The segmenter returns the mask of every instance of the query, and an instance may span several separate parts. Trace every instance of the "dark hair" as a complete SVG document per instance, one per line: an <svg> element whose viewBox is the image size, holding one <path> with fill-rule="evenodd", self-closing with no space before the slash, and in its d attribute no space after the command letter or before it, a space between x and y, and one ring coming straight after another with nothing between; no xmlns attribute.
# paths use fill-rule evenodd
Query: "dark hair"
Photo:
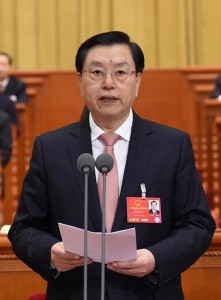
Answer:
<svg viewBox="0 0 221 300"><path fill-rule="evenodd" d="M95 46L100 45L108 46L116 44L123 44L127 45L130 49L136 68L136 73L142 73L142 72L144 68L144 55L139 45L135 43L130 41L130 38L126 33L118 31L109 31L111 32L106 32L95 35L91 37L84 42L82 43L77 52L75 59L75 64L77 72L81 72L83 68L84 63L89 50Z"/></svg>
<svg viewBox="0 0 221 300"><path fill-rule="evenodd" d="M154 203L156 203L157 206L157 201L153 200L152 202L151 200L151 205Z"/></svg>
<svg viewBox="0 0 221 300"><path fill-rule="evenodd" d="M2 51L1 50L0 55L7 57L8 59L9 64L12 65L13 62L12 57L7 53Z"/></svg>

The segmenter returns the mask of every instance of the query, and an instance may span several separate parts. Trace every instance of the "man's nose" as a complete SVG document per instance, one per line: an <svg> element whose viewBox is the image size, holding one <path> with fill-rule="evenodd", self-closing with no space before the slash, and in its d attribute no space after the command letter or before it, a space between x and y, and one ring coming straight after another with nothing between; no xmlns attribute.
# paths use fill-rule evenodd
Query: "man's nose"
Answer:
<svg viewBox="0 0 221 300"><path fill-rule="evenodd" d="M115 81L112 71L110 71L106 73L103 78L103 87L107 88L111 88L115 87Z"/></svg>

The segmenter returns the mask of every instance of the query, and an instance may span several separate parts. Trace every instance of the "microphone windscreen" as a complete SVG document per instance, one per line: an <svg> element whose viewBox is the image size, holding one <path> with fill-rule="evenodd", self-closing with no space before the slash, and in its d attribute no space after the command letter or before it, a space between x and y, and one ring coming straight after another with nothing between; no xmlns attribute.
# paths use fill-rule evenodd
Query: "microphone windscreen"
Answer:
<svg viewBox="0 0 221 300"><path fill-rule="evenodd" d="M111 171L113 167L114 163L114 161L111 155L106 153L103 153L99 155L96 160L96 163L95 163L98 170L98 171L102 173L103 172L103 168L106 168L106 171L107 173Z"/></svg>
<svg viewBox="0 0 221 300"><path fill-rule="evenodd" d="M80 155L77 161L77 166L80 172L84 173L86 167L89 168L89 174L94 170L95 164L95 160L93 156L91 154L87 153L84 153Z"/></svg>

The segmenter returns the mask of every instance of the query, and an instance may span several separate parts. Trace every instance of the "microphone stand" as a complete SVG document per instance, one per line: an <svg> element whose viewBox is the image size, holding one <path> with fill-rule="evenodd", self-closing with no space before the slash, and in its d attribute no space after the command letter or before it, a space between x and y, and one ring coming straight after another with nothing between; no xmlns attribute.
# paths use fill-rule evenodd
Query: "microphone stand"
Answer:
<svg viewBox="0 0 221 300"><path fill-rule="evenodd" d="M84 300L87 300L87 280L88 276L87 267L88 246L88 178L90 171L89 167L85 167L84 170L85 179L84 192Z"/></svg>
<svg viewBox="0 0 221 300"><path fill-rule="evenodd" d="M105 233L106 215L106 178L108 171L109 170L105 167L104 166L102 170L103 186L102 205L102 247L101 268L101 300L104 300L105 298Z"/></svg>
<svg viewBox="0 0 221 300"><path fill-rule="evenodd" d="M105 300L105 234L106 214L106 178L107 174L113 167L114 163L113 159L111 155L106 153L101 153L97 158L95 163L98 170L98 171L102 173L103 184L102 205L102 243L101 248L102 252L101 263L101 300Z"/></svg>

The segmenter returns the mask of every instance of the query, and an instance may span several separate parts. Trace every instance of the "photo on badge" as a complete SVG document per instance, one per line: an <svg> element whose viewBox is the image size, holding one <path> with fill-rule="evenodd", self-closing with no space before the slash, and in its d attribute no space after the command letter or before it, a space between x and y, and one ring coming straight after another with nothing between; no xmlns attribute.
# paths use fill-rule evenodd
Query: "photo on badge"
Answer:
<svg viewBox="0 0 221 300"><path fill-rule="evenodd" d="M151 224L152 223L161 223L161 213L160 198L148 198L149 212L149 216Z"/></svg>

